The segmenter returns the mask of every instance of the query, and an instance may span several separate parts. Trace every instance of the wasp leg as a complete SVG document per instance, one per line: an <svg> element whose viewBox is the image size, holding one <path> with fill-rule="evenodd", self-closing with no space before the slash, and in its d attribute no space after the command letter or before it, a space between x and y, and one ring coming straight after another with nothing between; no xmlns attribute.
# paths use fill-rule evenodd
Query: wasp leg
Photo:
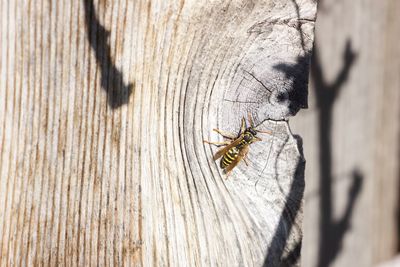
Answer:
<svg viewBox="0 0 400 267"><path fill-rule="evenodd" d="M203 142L208 144L215 145L219 147L219 146L228 145L232 142L231 141L217 142L212 142L205 140L203 140Z"/></svg>
<svg viewBox="0 0 400 267"><path fill-rule="evenodd" d="M238 137L235 134L228 132L217 129L214 129L212 130L218 133L224 137L230 139L235 139Z"/></svg>
<svg viewBox="0 0 400 267"><path fill-rule="evenodd" d="M241 151L244 151L243 159L246 165L249 166L249 162L247 161L248 153L249 152L248 148L244 150Z"/></svg>

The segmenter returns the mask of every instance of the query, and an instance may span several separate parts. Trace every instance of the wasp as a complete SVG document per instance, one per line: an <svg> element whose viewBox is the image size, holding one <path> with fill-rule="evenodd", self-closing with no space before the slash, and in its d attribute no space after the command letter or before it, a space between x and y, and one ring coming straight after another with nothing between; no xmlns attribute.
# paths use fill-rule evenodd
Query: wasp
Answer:
<svg viewBox="0 0 400 267"><path fill-rule="evenodd" d="M217 151L213 157L214 162L215 161L222 157L220 161L220 166L224 171L228 177L230 173L239 163L243 159L247 166L249 164L246 160L249 150L249 145L253 143L259 141L263 140L255 135L258 133L272 134L268 131L263 131L255 129L252 118L250 114L248 114L248 118L250 126L248 128L244 117L242 118L241 123L241 127L239 133L235 135L235 134L227 132L217 129L213 129L213 130L229 140L222 142L212 142L205 140L202 142L218 146L224 146L223 148Z"/></svg>

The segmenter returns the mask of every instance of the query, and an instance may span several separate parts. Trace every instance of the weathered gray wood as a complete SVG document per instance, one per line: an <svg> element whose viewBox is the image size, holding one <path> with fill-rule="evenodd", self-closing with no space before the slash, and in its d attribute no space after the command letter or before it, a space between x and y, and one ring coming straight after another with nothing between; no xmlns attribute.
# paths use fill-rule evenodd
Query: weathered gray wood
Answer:
<svg viewBox="0 0 400 267"><path fill-rule="evenodd" d="M1 0L0 5L1 52L0 66L0 265L99 266L110 265L147 266L261 266L298 265L302 238L302 207L304 184L304 161L298 139L293 136L285 119L307 105L307 82L309 54L312 46L316 4L313 0L201 1L91 1ZM241 162L227 181L212 158L215 148L203 143L203 139L215 140L222 139L211 131L215 128L238 132L240 117L252 113L260 129L269 130L273 133L251 147L248 167Z"/></svg>
<svg viewBox="0 0 400 267"><path fill-rule="evenodd" d="M389 261L386 261L378 265L377 267L395 267L400 265L400 257L398 256L395 257Z"/></svg>
<svg viewBox="0 0 400 267"><path fill-rule="evenodd" d="M319 2L316 29L315 53L311 68L309 110L302 112L291 121L292 130L304 138L305 156L307 160L304 229L304 239L302 253L302 266L376 266L379 262L389 260L398 250L399 178L400 87L400 54L398 37L400 36L400 2L396 0L377 1L371 0L338 1L326 0Z"/></svg>

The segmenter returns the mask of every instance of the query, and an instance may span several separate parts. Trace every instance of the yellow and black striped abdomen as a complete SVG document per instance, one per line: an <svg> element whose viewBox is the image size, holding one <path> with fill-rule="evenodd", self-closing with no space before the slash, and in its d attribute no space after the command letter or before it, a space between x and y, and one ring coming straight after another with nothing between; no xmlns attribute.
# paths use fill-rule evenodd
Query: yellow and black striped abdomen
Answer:
<svg viewBox="0 0 400 267"><path fill-rule="evenodd" d="M237 147L233 147L225 154L224 155L220 162L220 167L223 169L230 165L238 156L240 150Z"/></svg>

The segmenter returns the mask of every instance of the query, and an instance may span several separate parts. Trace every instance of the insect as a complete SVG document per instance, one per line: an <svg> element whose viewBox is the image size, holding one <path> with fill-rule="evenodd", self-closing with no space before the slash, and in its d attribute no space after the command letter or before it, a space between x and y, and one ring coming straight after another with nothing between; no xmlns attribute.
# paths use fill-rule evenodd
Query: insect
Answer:
<svg viewBox="0 0 400 267"><path fill-rule="evenodd" d="M268 131L264 131L256 130L251 117L248 113L248 118L250 125L248 128L244 117L242 118L241 123L241 129L237 135L217 129L213 129L213 130L229 140L222 142L211 142L203 139L203 142L214 145L219 146L226 146L221 149L217 151L213 157L213 160L217 160L221 158L220 162L220 166L224 171L228 177L230 173L238 164L242 159L243 159L247 166L248 164L246 158L249 151L249 145L253 143L258 141L262 141L262 139L256 136L258 132L261 133L272 134Z"/></svg>

